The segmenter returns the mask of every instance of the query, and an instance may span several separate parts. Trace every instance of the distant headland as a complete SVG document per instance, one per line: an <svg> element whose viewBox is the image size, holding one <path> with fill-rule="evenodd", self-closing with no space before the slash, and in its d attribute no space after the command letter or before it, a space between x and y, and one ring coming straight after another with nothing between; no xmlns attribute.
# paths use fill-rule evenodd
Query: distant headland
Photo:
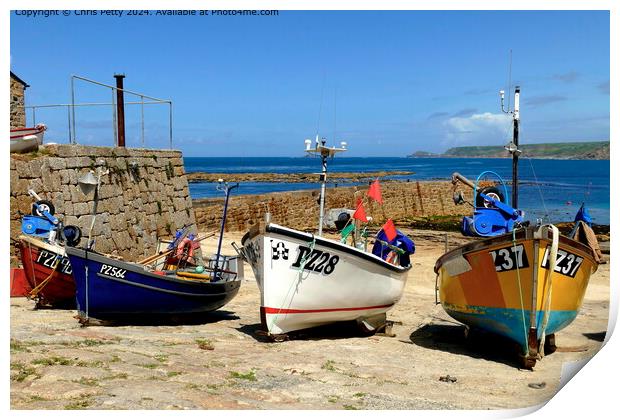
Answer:
<svg viewBox="0 0 620 420"><path fill-rule="evenodd" d="M610 141L602 141L600 142L573 142L551 143L528 144L520 145L522 151L524 156L532 158L557 159L577 159L610 160ZM505 150L503 146L466 146L450 148L444 153L438 154L422 151L417 151L407 156L413 158L427 158L431 157L454 158L507 158L511 155Z"/></svg>

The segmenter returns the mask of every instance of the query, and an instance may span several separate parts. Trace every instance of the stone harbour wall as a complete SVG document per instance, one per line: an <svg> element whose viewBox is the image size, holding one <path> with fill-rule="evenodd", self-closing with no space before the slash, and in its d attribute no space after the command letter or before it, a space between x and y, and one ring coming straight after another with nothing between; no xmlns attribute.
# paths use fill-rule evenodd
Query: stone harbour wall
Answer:
<svg viewBox="0 0 620 420"><path fill-rule="evenodd" d="M47 145L30 154L12 154L10 161L10 237L16 239L21 232L21 217L31 213L34 199L28 195L28 189L33 189L41 198L52 202L56 210L56 215L67 225L76 225L80 227L84 238L88 237L94 203L94 192L86 195L78 188L78 178L92 170L95 175L100 171L109 170L108 174L102 176L95 220L92 236L96 241L95 250L120 256L128 260L136 260L156 252L158 238L170 238L176 230L188 224L196 231L195 221L181 151L101 147L89 147L73 145ZM12 256L20 254L12 248ZM81 245L85 245L88 239L82 239Z"/></svg>
<svg viewBox="0 0 620 420"><path fill-rule="evenodd" d="M383 181L381 185L383 205L365 200L365 208L367 215L372 217L375 225L383 224L389 217L397 223L414 217L449 216L462 215L470 209L465 206L457 206L452 202L453 186L450 181L413 181L409 182ZM243 185L239 189L233 190L229 202L226 231L245 231L258 221L264 220L266 211L270 213L272 222L301 230L315 229L318 223L319 206L318 201L318 190L281 193L274 193L250 196L236 195L242 193ZM211 198L194 201L194 210L198 226L201 231L212 231L220 228L224 198ZM343 208L354 209L357 198L366 195L368 186L345 187L328 188L326 195L326 211L333 208ZM459 189L466 191L463 187Z"/></svg>
<svg viewBox="0 0 620 420"><path fill-rule="evenodd" d="M10 129L25 127L26 123L25 110L24 106L25 104L24 94L25 88L22 83L11 76L10 79Z"/></svg>

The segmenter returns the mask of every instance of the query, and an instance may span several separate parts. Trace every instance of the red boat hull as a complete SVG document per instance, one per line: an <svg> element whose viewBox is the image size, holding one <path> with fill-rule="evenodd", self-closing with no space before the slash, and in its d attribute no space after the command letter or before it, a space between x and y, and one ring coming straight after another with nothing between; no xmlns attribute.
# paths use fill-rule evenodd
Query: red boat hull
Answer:
<svg viewBox="0 0 620 420"><path fill-rule="evenodd" d="M22 239L20 241L20 251L25 274L29 285L33 290L49 278L47 284L40 289L36 295L39 304L55 306L75 306L75 283L71 274L71 267L63 250L60 254L63 258L54 270L55 261L59 254L61 248L53 250L52 246L45 247L37 246L38 240Z"/></svg>

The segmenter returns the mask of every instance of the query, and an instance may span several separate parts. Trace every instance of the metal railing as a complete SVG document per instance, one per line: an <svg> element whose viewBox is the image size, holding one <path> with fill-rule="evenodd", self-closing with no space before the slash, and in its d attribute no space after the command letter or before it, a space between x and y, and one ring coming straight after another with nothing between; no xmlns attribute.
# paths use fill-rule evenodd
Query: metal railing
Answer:
<svg viewBox="0 0 620 420"><path fill-rule="evenodd" d="M80 107L107 106L112 106L112 120L113 140L115 145L118 145L117 121L116 92L121 91L125 93L139 97L141 101L124 101L125 105L141 105L141 139L142 147L145 147L144 105L168 104L169 108L169 146L171 150L173 144L172 117L172 101L158 98L125 89L120 89L114 86L88 79L80 76L71 75L71 103L60 104L32 105L24 106L24 110L31 110L32 114L33 125L36 125L36 110L44 108L58 108L67 107L68 134L69 136L68 143L77 145L75 108ZM90 83L111 89L112 95L112 100L110 103L100 102L75 103L75 79L81 80Z"/></svg>

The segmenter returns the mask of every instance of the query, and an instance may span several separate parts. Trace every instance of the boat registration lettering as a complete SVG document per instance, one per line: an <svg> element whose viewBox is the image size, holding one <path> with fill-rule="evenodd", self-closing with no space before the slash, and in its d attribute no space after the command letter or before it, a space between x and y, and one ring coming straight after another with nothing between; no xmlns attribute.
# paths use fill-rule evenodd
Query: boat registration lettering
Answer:
<svg viewBox="0 0 620 420"><path fill-rule="evenodd" d="M330 253L315 249L311 249L304 246L299 246L296 260L292 265L293 268L300 268L303 262L303 270L313 271L327 275L330 275L334 270L339 261L339 256L330 254Z"/></svg>
<svg viewBox="0 0 620 420"><path fill-rule="evenodd" d="M123 279L125 279L125 275L127 270L118 268L116 267L105 264L102 264L99 273L108 276Z"/></svg>
<svg viewBox="0 0 620 420"><path fill-rule="evenodd" d="M562 249L558 249L554 271L561 274L574 278L579 268L583 262L583 258ZM549 259L550 247L547 247L543 257L541 267L545 268L549 268Z"/></svg>
<svg viewBox="0 0 620 420"><path fill-rule="evenodd" d="M55 269L65 274L70 275L72 274L71 266L68 257L60 257L58 254L41 249L35 262L53 270ZM55 262L59 259L58 263Z"/></svg>
<svg viewBox="0 0 620 420"><path fill-rule="evenodd" d="M514 246L494 250L489 252L493 260L497 272L507 271L529 267L529 265L523 244L519 244Z"/></svg>

